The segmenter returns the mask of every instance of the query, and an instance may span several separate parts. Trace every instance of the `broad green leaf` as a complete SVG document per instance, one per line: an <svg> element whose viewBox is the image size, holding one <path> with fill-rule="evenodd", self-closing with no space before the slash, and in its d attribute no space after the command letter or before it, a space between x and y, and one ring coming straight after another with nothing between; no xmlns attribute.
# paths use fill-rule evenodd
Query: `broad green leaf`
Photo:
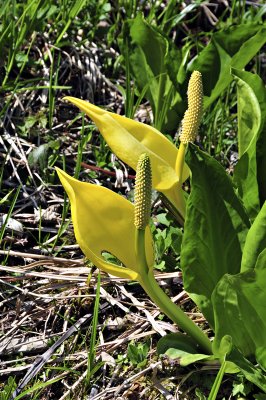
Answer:
<svg viewBox="0 0 266 400"><path fill-rule="evenodd" d="M168 349L171 348L178 348L189 353L193 353L197 352L197 346L193 339L187 335L177 332L179 333L171 333L166 335L159 339L157 346L157 353L160 354L165 354Z"/></svg>
<svg viewBox="0 0 266 400"><path fill-rule="evenodd" d="M241 273L248 269L254 268L259 255L266 247L266 202L265 202L259 213L253 223L247 234L245 245L243 251L241 266Z"/></svg>
<svg viewBox="0 0 266 400"><path fill-rule="evenodd" d="M256 96L256 92L259 93L262 82L258 75L255 75L249 72L238 70L232 67L231 71L232 75L236 78L237 86L237 100L238 122L238 143L239 157L241 157L248 148L253 138L253 137L257 135L260 128L261 122L261 114L260 105L258 100Z"/></svg>
<svg viewBox="0 0 266 400"><path fill-rule="evenodd" d="M257 259L256 264L255 266L256 270L261 270L265 268L266 262L266 248L264 248L259 255Z"/></svg>
<svg viewBox="0 0 266 400"><path fill-rule="evenodd" d="M246 152L242 156L238 162L235 168L234 173L233 180L238 189L239 196L242 200L251 221L255 219L260 209L259 186L258 188L257 173L256 148L256 136L254 136Z"/></svg>
<svg viewBox="0 0 266 400"><path fill-rule="evenodd" d="M230 335L226 335L220 340L218 348L216 345L213 349L215 356L217 356L221 359L224 359L226 355L230 353L232 349L233 344L232 342L232 338Z"/></svg>
<svg viewBox="0 0 266 400"><path fill-rule="evenodd" d="M259 51L266 42L266 24L261 25L259 24L255 24L251 25L251 28L244 23L243 28L246 34L246 40L243 40L241 46L238 51L235 52L232 58L232 62L231 64L233 68L240 69L244 68ZM253 32L253 28L258 29L255 35L250 33ZM230 42L230 37L229 40Z"/></svg>
<svg viewBox="0 0 266 400"><path fill-rule="evenodd" d="M266 269L264 263L264 268L257 268L234 275L225 274L217 285L212 296L212 300L215 318L215 332L214 349L218 346L224 335L231 335L233 343L245 356L254 356L257 349L266 348L266 288L265 284L266 280ZM262 359L262 354L260 351L260 362L265 368L266 364L266 359Z"/></svg>
<svg viewBox="0 0 266 400"><path fill-rule="evenodd" d="M265 179L266 161L265 152L266 154L266 91L265 84L259 76L249 72L232 69L232 73L238 80L238 85L240 108L241 112L239 124L239 141L245 145L241 147L241 152L246 150L249 158L256 156L256 173L260 198L260 203L263 204L266 199L266 183ZM251 179L249 175L249 164L246 162L241 160L242 156L239 161L240 167L240 171L236 170L237 177L243 181L247 180L246 186L250 185L254 187L251 183ZM253 170L254 168L254 160L253 162Z"/></svg>
<svg viewBox="0 0 266 400"><path fill-rule="evenodd" d="M194 145L190 145L187 155L187 161L192 171L192 188L187 205L187 211L181 253L181 264L185 289L196 303L204 314L212 327L214 323L211 296L216 285L222 276L227 273L235 274L240 271L242 248L244 244L249 223L248 218L242 205L235 193L230 178L219 163Z"/></svg>
<svg viewBox="0 0 266 400"><path fill-rule="evenodd" d="M213 343L213 353L215 358L220 360L221 364L225 361L227 356L231 351L233 347L233 344L232 339L230 335L225 335L221 340L218 345L218 346L214 345L216 343ZM239 369L235 364L230 361L226 361L225 370L226 373L238 373Z"/></svg>
<svg viewBox="0 0 266 400"><path fill-rule="evenodd" d="M255 353L256 359L257 361L264 370L266 370L266 347L264 346L260 346L262 347L257 347Z"/></svg>
<svg viewBox="0 0 266 400"><path fill-rule="evenodd" d="M242 372L247 380L248 380L254 384L266 393L266 378L262 371L257 367L254 366L249 360L245 358L241 352L235 347L234 346L232 350L230 353L227 357L227 360L232 362L236 364Z"/></svg>
<svg viewBox="0 0 266 400"><path fill-rule="evenodd" d="M204 109L208 107L212 102L218 98L218 97L229 84L232 79L229 74L231 63L231 58L225 50L219 43L219 41L217 41L213 37L213 44L215 48L215 53L216 53L220 63L218 70L219 71L219 75L216 80L214 88L211 93L209 97L204 96ZM203 80L204 94L206 94L206 88L205 90L206 82L206 78L203 74L202 78ZM209 68L208 76L210 76L210 71L213 71L216 67L211 64L210 63ZM215 73L212 79L212 81L215 77ZM200 68L197 69L201 72ZM213 62L212 58L210 61Z"/></svg>
<svg viewBox="0 0 266 400"><path fill-rule="evenodd" d="M228 85L232 79L230 75L230 67L241 69L245 66L266 42L266 29L265 25L253 24L242 24L244 25L233 26L225 30L214 33L210 42L193 62L189 65L189 70L199 70L203 76L203 84L205 96L204 103L205 108L209 106L221 93Z"/></svg>
<svg viewBox="0 0 266 400"><path fill-rule="evenodd" d="M266 91L263 82L259 76L249 72L232 69L232 72L237 81L238 103L238 134L240 159L235 169L234 176L234 181L238 188L239 194L242 198L243 202L251 220L254 220L260 209L260 197L263 203L263 193L266 189L266 184L264 184L265 159L266 143L265 139L266 119Z"/></svg>
<svg viewBox="0 0 266 400"><path fill-rule="evenodd" d="M185 366L198 361L203 360L212 360L213 356L198 353L199 349L193 340L188 336L181 333L170 333L160 339L157 345L157 354L163 354L167 355L170 359L179 359L180 365Z"/></svg>
<svg viewBox="0 0 266 400"><path fill-rule="evenodd" d="M184 105L176 87L174 85L169 76L168 69L173 68L172 63L168 61L175 58L175 70L182 61L181 52L171 46L171 52L169 49L169 40L154 27L147 23L140 13L135 19L126 21L124 25L122 39L120 43L121 50L124 57L129 57L130 68L137 86L140 92L145 91L145 96L150 102L153 111L154 119L154 125L157 129L169 131L177 128L178 123L182 118L184 110Z"/></svg>

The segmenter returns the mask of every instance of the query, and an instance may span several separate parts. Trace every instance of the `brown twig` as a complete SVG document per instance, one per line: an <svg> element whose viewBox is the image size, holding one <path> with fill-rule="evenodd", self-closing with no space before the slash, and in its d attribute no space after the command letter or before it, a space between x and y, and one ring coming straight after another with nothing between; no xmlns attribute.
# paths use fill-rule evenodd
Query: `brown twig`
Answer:
<svg viewBox="0 0 266 400"><path fill-rule="evenodd" d="M116 176L116 173L112 171L108 171L108 170L95 166L88 164L84 162L81 162L81 165L85 168L95 171L100 172L106 175L114 177ZM128 179L132 179L133 180L135 179L135 175L128 175Z"/></svg>

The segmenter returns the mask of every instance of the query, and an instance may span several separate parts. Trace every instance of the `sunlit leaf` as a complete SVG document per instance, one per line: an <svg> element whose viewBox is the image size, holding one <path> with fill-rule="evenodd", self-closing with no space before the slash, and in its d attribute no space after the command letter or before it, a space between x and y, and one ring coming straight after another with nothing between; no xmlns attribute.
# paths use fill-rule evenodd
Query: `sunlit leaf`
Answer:
<svg viewBox="0 0 266 400"><path fill-rule="evenodd" d="M184 286L191 297L201 309L211 326L214 324L211 300L212 291L222 276L227 273L235 274L240 271L241 258L249 221L241 202L236 195L230 178L220 164L210 156L199 150L195 145L189 145L187 161L192 171L192 189L187 204L187 211L181 253L181 266L183 273Z"/></svg>

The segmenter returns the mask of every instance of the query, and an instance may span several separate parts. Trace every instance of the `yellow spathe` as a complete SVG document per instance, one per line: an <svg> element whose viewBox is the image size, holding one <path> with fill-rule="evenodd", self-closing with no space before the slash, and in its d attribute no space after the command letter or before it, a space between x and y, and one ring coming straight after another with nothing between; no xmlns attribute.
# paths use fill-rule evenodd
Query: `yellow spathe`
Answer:
<svg viewBox="0 0 266 400"><path fill-rule="evenodd" d="M163 193L180 213L184 216L184 202L182 190L179 185L188 178L190 172L188 167L185 163L181 180L175 168L178 150L161 132L150 126L119 115L104 110L86 101L72 97L65 97L65 99L76 105L79 109L87 114L95 123L108 144L112 150L118 157L136 171L138 159L145 152L150 158L153 175L153 188Z"/></svg>
<svg viewBox="0 0 266 400"><path fill-rule="evenodd" d="M70 200L72 218L76 239L86 257L102 270L113 275L133 280L138 280L139 276L139 267L133 244L135 239L134 212L134 205L124 198L108 189L97 185L78 181L60 169L56 168L60 180L67 193ZM154 256L151 232L147 226L145 238L145 248L148 267L152 267L154 262ZM108 262L101 256L104 251L112 254L122 262L124 267Z"/></svg>

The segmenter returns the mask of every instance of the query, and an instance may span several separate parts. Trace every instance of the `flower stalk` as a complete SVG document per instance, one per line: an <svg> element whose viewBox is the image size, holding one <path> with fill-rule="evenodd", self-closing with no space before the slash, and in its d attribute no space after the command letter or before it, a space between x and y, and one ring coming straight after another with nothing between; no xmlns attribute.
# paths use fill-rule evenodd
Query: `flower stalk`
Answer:
<svg viewBox="0 0 266 400"><path fill-rule="evenodd" d="M181 329L190 336L205 354L212 354L212 346L211 342L205 333L183 312L182 309L173 302L172 301L161 288L154 277L153 272L149 270L148 274L142 274L139 282L147 294L151 299L159 308L162 312L166 315Z"/></svg>
<svg viewBox="0 0 266 400"><path fill-rule="evenodd" d="M135 250L137 259L139 264L138 268L139 272L139 282L145 291L156 305L174 322L184 331L195 340L205 353L211 354L211 343L208 338L200 328L174 303L170 299L159 286L153 274L153 266L148 266L145 249L145 236L146 228L149 224L151 204L151 184L152 180L151 173L151 167L149 158L147 154L142 154L138 161L136 174L135 197L135 214L134 223L136 228L135 237Z"/></svg>

